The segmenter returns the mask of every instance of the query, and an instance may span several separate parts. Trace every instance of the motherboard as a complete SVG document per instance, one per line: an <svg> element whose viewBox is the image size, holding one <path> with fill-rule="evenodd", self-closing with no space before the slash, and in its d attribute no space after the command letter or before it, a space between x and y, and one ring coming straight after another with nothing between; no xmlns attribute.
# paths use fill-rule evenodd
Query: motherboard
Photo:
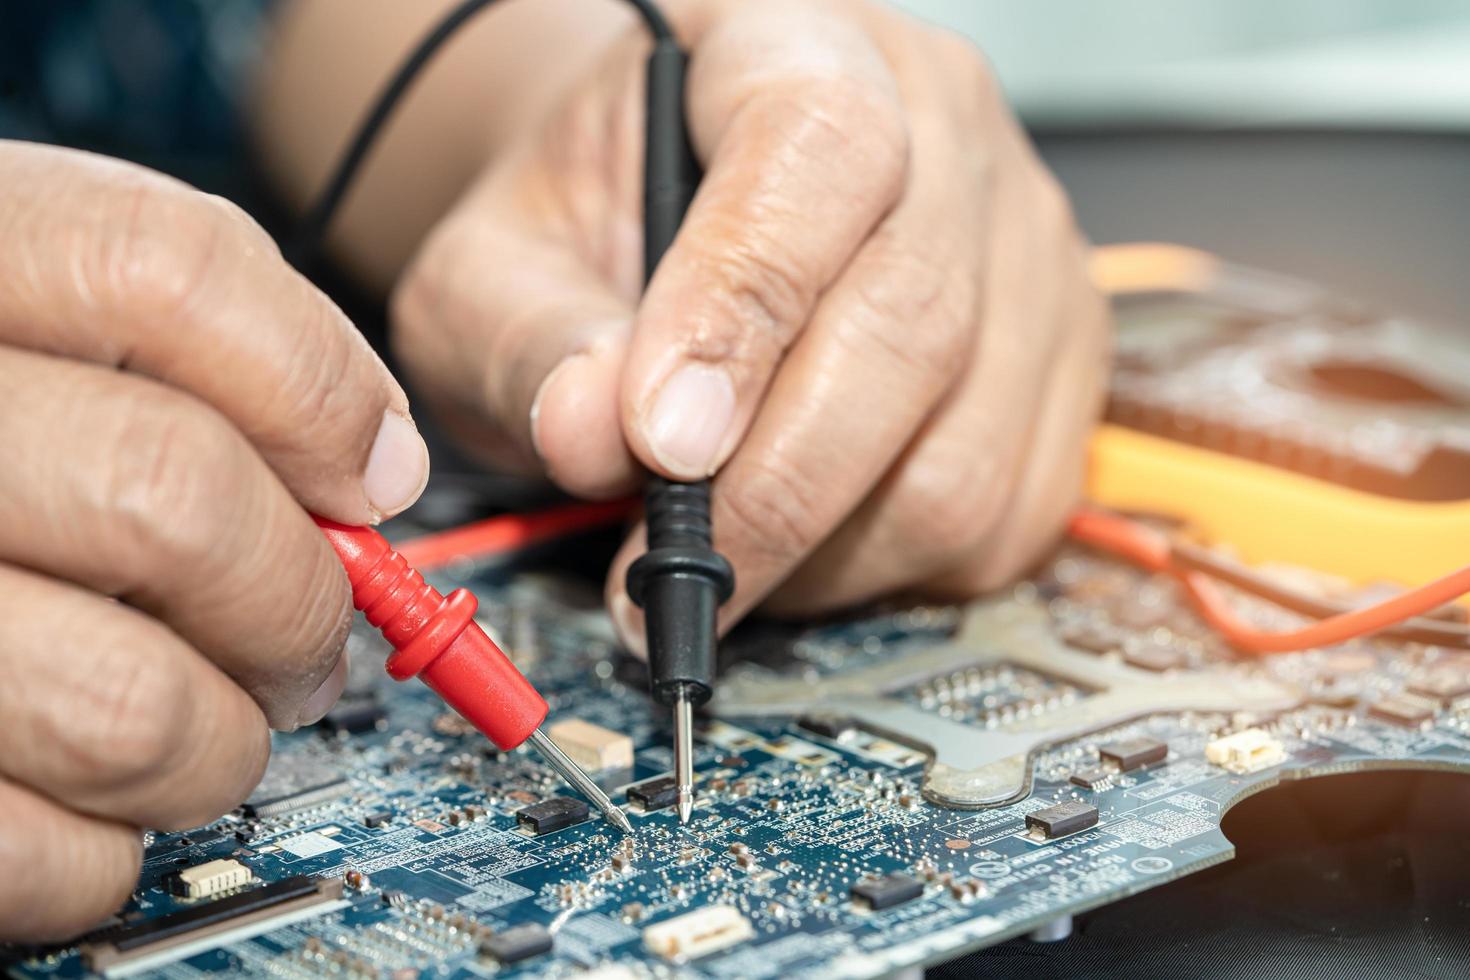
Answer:
<svg viewBox="0 0 1470 980"><path fill-rule="evenodd" d="M480 620L550 702L549 730L629 815L635 833L620 834L524 749L501 753L417 683L393 684L381 670L387 647L365 628L350 639L351 681L342 702L315 727L277 736L267 777L244 806L204 828L149 836L142 874L132 898L113 920L67 947L10 951L12 977L155 976L180 980L225 972L278 977L826 978L875 977L934 963L1020 935L1052 936L1069 917L1231 858L1220 821L1234 803L1286 780L1372 768L1470 769L1470 651L1421 639L1378 636L1305 652L1253 658L1236 653L1194 614L1174 581L1070 544L1006 592L957 606L895 604L816 624L749 623L727 641L721 686L697 725L695 810L687 826L675 818L667 711L648 700L644 667L619 647L594 590L560 575L487 573L467 564L438 584L470 587L480 598ZM1255 572L1344 608L1372 600L1383 590L1281 566ZM1166 355L1126 344L1116 416L1143 418L1150 369ZM1228 591L1236 612L1261 628L1290 628L1301 617L1245 591ZM1453 453L1470 425L1438 403L1413 420ZM1358 444L1363 480L1419 472ZM1437 616L1451 634L1465 622L1460 606Z"/></svg>

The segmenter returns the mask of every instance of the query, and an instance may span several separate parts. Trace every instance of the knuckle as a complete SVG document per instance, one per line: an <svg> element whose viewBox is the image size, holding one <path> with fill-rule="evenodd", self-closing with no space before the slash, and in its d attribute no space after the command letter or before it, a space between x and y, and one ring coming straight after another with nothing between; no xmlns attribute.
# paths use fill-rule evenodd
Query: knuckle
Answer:
<svg viewBox="0 0 1470 980"><path fill-rule="evenodd" d="M422 254L408 268L391 291L388 304L389 338L394 357L412 373L417 371L423 341L431 339L426 329L440 289L433 271L435 264Z"/></svg>
<svg viewBox="0 0 1470 980"><path fill-rule="evenodd" d="M795 168L826 177L829 188L847 194L881 195L892 200L901 189L907 176L911 139L907 116L893 86L864 73L834 69L825 72L771 80L751 95L742 108L762 143L771 146L770 159L785 172Z"/></svg>
<svg viewBox="0 0 1470 980"><path fill-rule="evenodd" d="M753 554L760 564L791 565L815 548L823 536L824 523L818 489L800 477L793 467L775 461L746 463L741 469L737 478L720 487L718 496L725 518L719 525L723 535L739 542L740 552Z"/></svg>
<svg viewBox="0 0 1470 980"><path fill-rule="evenodd" d="M420 333L428 312L434 305L434 297L439 291L433 271L436 266L431 256L422 254L409 265L391 291L388 308L390 323L396 337L401 337L411 343L414 335Z"/></svg>
<svg viewBox="0 0 1470 980"><path fill-rule="evenodd" d="M954 377L960 370L971 341L975 284L951 262L937 260L909 243L879 232L890 240L880 243L876 254L881 255L881 273L857 276L858 299L867 316L851 318L849 327L863 331L863 340L880 345L890 364L905 366L921 377Z"/></svg>
<svg viewBox="0 0 1470 980"><path fill-rule="evenodd" d="M1037 221L1044 227L1056 230L1069 238L1077 234L1074 215L1068 196L1055 176L1045 167L1037 163L1035 176L1032 209Z"/></svg>
<svg viewBox="0 0 1470 980"><path fill-rule="evenodd" d="M988 104L1002 102L1002 95L995 75L981 50L968 38L954 32L940 29L936 31L935 50L937 63L943 66L947 74L958 82L970 96Z"/></svg>
<svg viewBox="0 0 1470 980"><path fill-rule="evenodd" d="M155 829L165 831L185 830L203 825L245 801L263 776L269 760L269 729L262 724L243 731L235 729L221 735L231 743L228 756L221 756L221 763L201 778L197 777L191 782L191 793L175 795L166 813L160 814L149 824Z"/></svg>
<svg viewBox="0 0 1470 980"><path fill-rule="evenodd" d="M900 540L912 541L916 547L946 563L957 561L976 552L996 521L1002 504L1001 495L993 491L994 482L976 474L976 467L955 464L951 459L946 465L929 467L924 472L912 474L900 509L902 529Z"/></svg>
<svg viewBox="0 0 1470 980"><path fill-rule="evenodd" d="M140 317L170 318L186 308L208 280L212 266L227 237L238 232L238 223L206 196L145 174L133 180L116 198L120 216L104 215L103 220L120 225L122 233L97 235L102 247L95 278L105 296L117 305Z"/></svg>
<svg viewBox="0 0 1470 980"><path fill-rule="evenodd" d="M113 790L131 788L154 781L170 771L172 761L187 738L187 716L192 694L182 673L164 670L133 644L117 644L105 658L99 658L85 695L88 710L74 713L60 729L64 734L64 748L77 770L92 785Z"/></svg>
<svg viewBox="0 0 1470 980"><path fill-rule="evenodd" d="M395 284L390 294L388 308L390 322L395 329L423 330L422 324L435 316L447 291L447 268L473 246L459 228L463 220L458 213L450 215L433 227Z"/></svg>
<svg viewBox="0 0 1470 980"><path fill-rule="evenodd" d="M978 119L982 125L994 124L1009 114L1008 102L993 69L983 53L970 39L945 29L933 28L930 47L926 53L954 97L955 122L960 126L973 127Z"/></svg>
<svg viewBox="0 0 1470 980"><path fill-rule="evenodd" d="M894 190L901 187L907 172L911 144L909 127L901 105L891 90L873 80L843 72L821 79L797 106L799 132L808 154L826 164L839 159L860 166L876 185Z"/></svg>
<svg viewBox="0 0 1470 980"><path fill-rule="evenodd" d="M483 323L485 318L479 309L463 311L450 308L458 300L451 284L451 275L457 275L465 254L480 254L477 250L457 247L459 235L450 228L452 218L434 230L393 289L389 299L389 339L393 356L409 375L429 382L443 372L444 364L453 363L457 319L472 323Z"/></svg>
<svg viewBox="0 0 1470 980"><path fill-rule="evenodd" d="M321 455L321 446L364 445L376 429L376 420L381 417L382 403L373 390L377 377L376 372L354 363L355 355L368 355L345 331L333 308L323 299L311 295L308 302L299 305L303 322L284 380L272 401L262 403L252 426L252 436L269 448L278 449L303 443L303 433L311 433L314 450Z"/></svg>
<svg viewBox="0 0 1470 980"><path fill-rule="evenodd" d="M208 409L161 390L144 389L134 393L122 404L120 428L97 488L101 498L97 509L107 531L100 539L111 542L120 561L139 570L141 577L156 577L181 568L197 570L202 559L211 555L221 530L229 525L242 481L238 435Z"/></svg>
<svg viewBox="0 0 1470 980"><path fill-rule="evenodd" d="M783 246L752 239L749 231L741 244L704 258L702 279L713 286L708 295L715 301L718 315L697 320L684 342L691 358L713 361L740 361L753 359L759 354L784 347L798 328L814 298L810 280L786 254Z"/></svg>

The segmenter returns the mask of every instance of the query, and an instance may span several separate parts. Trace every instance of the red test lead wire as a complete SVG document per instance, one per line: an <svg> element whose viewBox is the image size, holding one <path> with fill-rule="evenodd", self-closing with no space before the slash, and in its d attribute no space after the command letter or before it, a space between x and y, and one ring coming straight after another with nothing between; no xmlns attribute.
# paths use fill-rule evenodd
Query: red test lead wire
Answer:
<svg viewBox="0 0 1470 980"><path fill-rule="evenodd" d="M417 676L502 750L513 749L527 740L543 722L549 710L545 701L474 619L478 599L466 589L458 589L446 597L428 583L378 532L368 527L352 527L315 516L315 520L344 564L352 590L353 604L396 650L386 662L387 672L399 682Z"/></svg>

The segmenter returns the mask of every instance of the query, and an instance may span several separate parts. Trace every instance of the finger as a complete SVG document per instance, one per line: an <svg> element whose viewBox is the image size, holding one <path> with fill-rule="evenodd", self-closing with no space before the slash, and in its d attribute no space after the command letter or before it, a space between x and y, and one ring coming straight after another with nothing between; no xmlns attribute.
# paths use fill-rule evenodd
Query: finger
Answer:
<svg viewBox="0 0 1470 980"><path fill-rule="evenodd" d="M134 828L77 814L0 778L0 941L33 942L68 940L92 927L123 904L137 880L141 859L141 834Z"/></svg>
<svg viewBox="0 0 1470 980"><path fill-rule="evenodd" d="M970 232L970 220L982 217L988 170L983 159L959 157L942 118L915 118L914 186L827 292L810 325L781 366L747 438L715 480L711 506L716 545L735 566L736 592L721 610L726 627L767 596L859 505L959 376L968 356L973 310L978 302L985 243ZM625 636L641 628L635 612L620 591L626 566L641 551L636 536L620 551L609 580L610 606ZM965 221L952 220L955 213L973 216Z"/></svg>
<svg viewBox="0 0 1470 980"><path fill-rule="evenodd" d="M621 393L625 435L635 455L648 466L675 479L704 479L728 460L754 419L784 352L796 340L820 297L904 192L910 139L895 82L878 50L850 17L800 1L788 4L742 5L699 39L691 63L688 92L691 131L707 172L675 241L661 262L639 310Z"/></svg>
<svg viewBox="0 0 1470 980"><path fill-rule="evenodd" d="M268 731L259 708L238 686L159 623L121 604L36 574L0 565L0 670L8 680L0 689L0 716L6 719L6 751L0 755L0 775L25 785L76 811L154 828L179 829L201 825L241 802L262 776L269 753Z"/></svg>
<svg viewBox="0 0 1470 980"><path fill-rule="evenodd" d="M0 200L7 218L0 248L0 342L125 369L188 391L223 413L256 447L304 506L339 520L362 524L400 511L417 497L427 477L427 452L411 421L403 392L341 311L284 262L272 240L235 206L133 165L68 150L9 142L0 156Z"/></svg>
<svg viewBox="0 0 1470 980"><path fill-rule="evenodd" d="M1079 248L1063 206L1048 183L998 192L997 207L1010 213L996 224L1005 231L1005 249L994 243L980 337L968 373L946 404L851 519L786 582L769 608L785 615L847 606L963 568L971 579L948 581L949 590L970 594L1033 557L1054 525L1040 516L1065 509L1077 486L1073 463L1095 418L1100 377L1106 370L1106 315L1100 299L1080 274ZM1062 433L1063 419L1075 423Z"/></svg>
<svg viewBox="0 0 1470 980"><path fill-rule="evenodd" d="M323 699L336 696L329 684L350 624L350 594L342 567L318 530L245 439L219 413L183 392L95 365L0 347L0 377L7 380L7 395L27 411L0 413L0 445L6 446L7 466L0 474L0 559L117 596L160 619L253 695L274 727L291 728L322 704L307 701L327 681Z"/></svg>
<svg viewBox="0 0 1470 980"><path fill-rule="evenodd" d="M457 422L455 434L488 462L503 468L545 471L568 492L585 497L608 497L629 491L639 471L625 446L617 413L619 385L632 318L632 297L620 294L560 228L562 219L545 217L561 203L538 204L518 172L507 171L478 186L432 234L393 297L394 341L398 357L429 396L436 411Z"/></svg>
<svg viewBox="0 0 1470 980"><path fill-rule="evenodd" d="M969 597L998 587L1021 576L1060 538L1068 518L1081 500L1084 486L1087 442L1101 414L1105 393L1110 350L1106 305L1088 284L1079 280L1073 294L1079 301L1070 308L1070 341L1051 368L1045 388L1049 395L1043 402L1023 471L1006 509L1006 516L981 548L974 551L956 567L938 576L930 585L936 593Z"/></svg>

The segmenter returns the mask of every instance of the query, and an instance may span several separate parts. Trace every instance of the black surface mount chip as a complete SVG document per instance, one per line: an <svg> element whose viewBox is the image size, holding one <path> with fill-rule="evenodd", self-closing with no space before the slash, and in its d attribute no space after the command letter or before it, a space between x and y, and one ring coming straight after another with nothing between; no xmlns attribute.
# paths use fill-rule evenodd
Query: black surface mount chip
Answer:
<svg viewBox="0 0 1470 980"><path fill-rule="evenodd" d="M545 926L534 922L499 931L484 939L480 945L481 952L492 957L502 964L512 964L550 952L553 947L553 937Z"/></svg>
<svg viewBox="0 0 1470 980"><path fill-rule="evenodd" d="M921 882L905 874L894 872L881 878L861 880L850 888L851 897L865 904L873 910L877 911L893 907L919 898L923 892L923 886Z"/></svg>
<svg viewBox="0 0 1470 980"><path fill-rule="evenodd" d="M1119 770L1125 772L1150 764L1164 760L1168 753L1167 743L1149 738L1135 738L1099 746L1099 754L1102 760L1116 765Z"/></svg>
<svg viewBox="0 0 1470 980"><path fill-rule="evenodd" d="M673 806L677 801L677 786L673 776L660 776L628 787L626 791L627 799L647 812L651 812Z"/></svg>
<svg viewBox="0 0 1470 980"><path fill-rule="evenodd" d="M857 726L851 718L843 715L827 712L814 712L798 718L797 725L817 735L835 740L841 739L851 734Z"/></svg>
<svg viewBox="0 0 1470 980"><path fill-rule="evenodd" d="M1112 777L1112 772L1100 767L1090 767L1073 772L1068 779L1073 784L1091 790L1096 789Z"/></svg>
<svg viewBox="0 0 1470 980"><path fill-rule="evenodd" d="M521 809L516 815L519 826L535 836L540 836L575 825L587 819L589 814L589 807L583 800L566 797L553 797Z"/></svg>
<svg viewBox="0 0 1470 980"><path fill-rule="evenodd" d="M386 709L378 699L371 697L345 698L337 703L318 724L325 731L333 733L358 734L375 730L386 720Z"/></svg>
<svg viewBox="0 0 1470 980"><path fill-rule="evenodd" d="M1026 815L1025 822L1028 829L1040 831L1045 838L1051 839L1068 835L1097 825L1099 812L1096 806L1076 800L1068 800L1050 807L1038 810Z"/></svg>

